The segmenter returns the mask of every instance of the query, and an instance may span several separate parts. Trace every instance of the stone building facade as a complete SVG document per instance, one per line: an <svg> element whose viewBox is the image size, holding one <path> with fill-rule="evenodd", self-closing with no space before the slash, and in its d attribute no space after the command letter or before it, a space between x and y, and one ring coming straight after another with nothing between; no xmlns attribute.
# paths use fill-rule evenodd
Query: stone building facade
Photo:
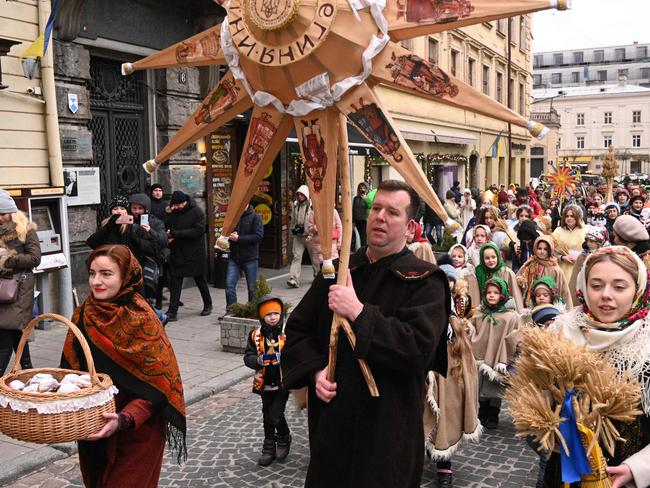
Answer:
<svg viewBox="0 0 650 488"><path fill-rule="evenodd" d="M430 172L435 190L442 197L456 179L462 186L484 188L493 183L526 183L530 176L530 155L531 137L526 129L512 126L510 133L506 123L471 112L382 87L379 94L414 152L436 157L436 168ZM423 58L436 63L446 71L524 116L529 117L532 86L531 15L525 15L476 25L401 42L405 46ZM491 148L500 132L504 138L504 150L499 157L492 157ZM374 169L374 179L393 177L394 171L390 166Z"/></svg>
<svg viewBox="0 0 650 488"><path fill-rule="evenodd" d="M83 0L71 0L57 17L58 30L54 42L56 88L64 168L100 168L100 203L68 207L72 275L74 284L83 288L86 281L85 259L90 251L84 242L108 214L110 199L119 194L127 195L143 191L153 182L160 182L168 194L177 189L183 190L192 196L200 206L205 207L205 168L200 153L206 151L194 145L178 154L151 179L142 169L142 164L164 146L192 113L218 75L216 68L173 69L139 72L127 77L120 73L121 63L137 60L194 34L217 22L224 11L208 0L151 2L144 0L122 0L94 3ZM73 112L68 105L69 94L78 99L78 109Z"/></svg>

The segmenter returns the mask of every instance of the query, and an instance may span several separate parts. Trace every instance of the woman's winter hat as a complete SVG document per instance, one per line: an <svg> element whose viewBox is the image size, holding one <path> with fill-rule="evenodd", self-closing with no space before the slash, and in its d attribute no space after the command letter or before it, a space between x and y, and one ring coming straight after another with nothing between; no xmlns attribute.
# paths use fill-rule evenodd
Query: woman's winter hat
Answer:
<svg viewBox="0 0 650 488"><path fill-rule="evenodd" d="M609 245L609 235L607 230L605 227L599 226L587 225L586 227L587 231L585 235L585 240L596 241L600 246Z"/></svg>
<svg viewBox="0 0 650 488"><path fill-rule="evenodd" d="M18 210L15 202L8 192L4 190L0 190L0 214L16 213Z"/></svg>
<svg viewBox="0 0 650 488"><path fill-rule="evenodd" d="M543 324L553 319L561 314L560 310L556 307L550 304L542 304L544 305L539 305L533 308L531 311L533 321L537 324Z"/></svg>
<svg viewBox="0 0 650 488"><path fill-rule="evenodd" d="M517 232L518 239L525 241L533 241L538 238L537 225L533 220L528 220L521 223Z"/></svg>
<svg viewBox="0 0 650 488"><path fill-rule="evenodd" d="M615 233L623 240L627 242L637 242L649 240L649 235L643 223L642 223L636 218L630 215L620 215L615 221L613 227Z"/></svg>
<svg viewBox="0 0 650 488"><path fill-rule="evenodd" d="M129 200L126 196L122 195L117 195L115 196L114 196L109 205L111 210L117 207L122 207L125 209L129 209Z"/></svg>
<svg viewBox="0 0 650 488"><path fill-rule="evenodd" d="M620 215L620 207L617 203L613 202L612 202L605 204L605 213L607 213L611 208L615 208Z"/></svg>
<svg viewBox="0 0 650 488"><path fill-rule="evenodd" d="M188 195L181 191L177 190L172 193L170 201L170 204L179 204L185 202L189 199Z"/></svg>
<svg viewBox="0 0 650 488"><path fill-rule="evenodd" d="M498 194L497 199L498 203L508 203L509 201L508 193L504 191L500 191Z"/></svg>
<svg viewBox="0 0 650 488"><path fill-rule="evenodd" d="M645 202L645 198L643 196L639 195L635 196L633 196L630 200L630 204L631 206L634 202L638 200L642 202Z"/></svg>

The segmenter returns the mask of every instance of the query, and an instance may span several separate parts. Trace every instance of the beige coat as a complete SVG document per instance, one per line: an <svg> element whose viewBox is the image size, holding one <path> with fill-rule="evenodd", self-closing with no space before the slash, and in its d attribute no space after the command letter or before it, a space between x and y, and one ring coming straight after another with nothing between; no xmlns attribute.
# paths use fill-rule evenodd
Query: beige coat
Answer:
<svg viewBox="0 0 650 488"><path fill-rule="evenodd" d="M520 315L512 310L493 314L497 322L496 326L479 310L472 319L472 324L475 328L475 332L471 339L473 352L479 368L479 372L493 382L500 382L504 379L505 367L512 362L520 336Z"/></svg>
<svg viewBox="0 0 650 488"><path fill-rule="evenodd" d="M482 431L482 427L478 420L478 378L474 356L470 353L460 358L462 366L459 376L455 377L448 374L447 378L430 371L427 377L424 416L425 447L428 455L435 461L449 460L463 442L477 442ZM456 317L452 317L451 322L454 328L464 327L463 322ZM447 344L448 355L453 355L452 344ZM467 339L465 333L461 336L455 335Z"/></svg>
<svg viewBox="0 0 650 488"><path fill-rule="evenodd" d="M516 275L514 273L509 267L503 267L494 275L504 280L508 285L509 292L515 304L516 309L519 313L525 308L521 291L517 283ZM475 308L480 306L482 298L478 287L478 282L475 275L470 275L465 278L469 284L469 291L472 302L472 307Z"/></svg>

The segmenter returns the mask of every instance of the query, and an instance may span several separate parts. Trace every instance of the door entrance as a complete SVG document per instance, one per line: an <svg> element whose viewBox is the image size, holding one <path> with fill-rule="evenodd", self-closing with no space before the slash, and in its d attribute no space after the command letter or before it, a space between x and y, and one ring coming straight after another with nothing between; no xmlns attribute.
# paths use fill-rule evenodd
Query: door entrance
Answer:
<svg viewBox="0 0 650 488"><path fill-rule="evenodd" d="M92 118L88 125L92 133L92 140L94 161L90 164L100 168L101 186L101 203L93 206L97 213L98 224L109 215L109 205L112 198L118 194L127 195L144 191L144 177L141 165L144 160L144 102L145 98L143 74L139 71L128 77L122 77L120 73L121 62L102 58L91 57L90 99Z"/></svg>

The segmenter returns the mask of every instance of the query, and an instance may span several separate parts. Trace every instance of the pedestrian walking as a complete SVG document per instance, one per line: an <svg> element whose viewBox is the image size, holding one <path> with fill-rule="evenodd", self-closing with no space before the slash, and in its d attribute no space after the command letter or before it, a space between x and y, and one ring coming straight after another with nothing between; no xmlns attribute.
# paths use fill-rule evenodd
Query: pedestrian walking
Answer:
<svg viewBox="0 0 650 488"><path fill-rule="evenodd" d="M260 217L249 203L234 232L229 236L230 244L230 251L226 279L226 297L227 307L238 302L236 288L241 272L245 274L248 292L248 301L254 301L254 287L258 273L259 247L264 235L264 227Z"/></svg>
<svg viewBox="0 0 650 488"><path fill-rule="evenodd" d="M256 371L253 381L253 392L261 395L264 431L264 439L261 456L258 460L258 464L262 466L269 466L274 460L284 461L290 452L291 436L289 427L285 417L285 408L290 393L281 384L280 364L285 341L284 328L284 305L281 299L272 295L265 295L258 301L258 317L261 325L249 334L243 362L250 368Z"/></svg>
<svg viewBox="0 0 650 488"><path fill-rule="evenodd" d="M554 230L552 235L556 243L556 251L559 256L560 266L567 280L570 280L573 268L577 258L581 253L583 244L587 229L583 224L582 211L578 206L570 204L564 207L562 211L560 225Z"/></svg>
<svg viewBox="0 0 650 488"><path fill-rule="evenodd" d="M32 318L34 295L35 277L32 270L40 264L41 258L41 250L35 224L29 222L28 217L18 209L12 197L4 190L0 190L0 279L16 281L18 288L16 298L0 304L0 375L4 374L13 352L16 351L22 335L22 330ZM26 342L21 359L21 369L32 369L29 346Z"/></svg>
<svg viewBox="0 0 650 488"><path fill-rule="evenodd" d="M366 195L368 191L367 185L364 183L360 183L357 187L357 195L354 197L352 205L353 215L353 223L359 235L360 243L360 247L364 247L367 243L366 236L366 227L368 211L368 207L365 200Z"/></svg>
<svg viewBox="0 0 650 488"><path fill-rule="evenodd" d="M449 325L447 341L448 370L445 376L430 370L427 375L424 411L425 447L427 455L436 463L436 471L439 488L452 488L453 482L452 457L464 442L477 442L482 432L482 427L478 420L478 372L463 318L459 316L453 301ZM442 265L441 269L445 268L452 296L458 280L456 273L449 265Z"/></svg>
<svg viewBox="0 0 650 488"><path fill-rule="evenodd" d="M167 217L171 211L168 201L164 200L163 196L164 192L162 185L158 183L151 184L149 195L150 199L150 213L154 215L164 223Z"/></svg>
<svg viewBox="0 0 650 488"><path fill-rule="evenodd" d="M607 471L612 478L613 486L650 486L650 471L648 465L650 430L650 400L647 394L650 389L650 328L648 271L642 260L630 249L620 246L608 246L595 251L587 257L578 279L578 295L582 297L582 307L577 307L557 317L550 329L560 333L562 337L606 359L614 369L617 377L640 383L642 393L640 406L642 413L626 423L611 420L622 438L622 442L616 442L613 456L606 453ZM545 472L545 486L562 486L560 453L551 453Z"/></svg>
<svg viewBox="0 0 650 488"><path fill-rule="evenodd" d="M130 213L134 218L133 226L139 226L155 240L155 255L144 255L141 264L143 269L144 287L144 296L153 303L157 296L158 286L166 256L168 257L166 228L164 222L150 212L151 206L151 199L145 193L137 193L129 196L129 207ZM160 309L162 304L156 303L156 308Z"/></svg>
<svg viewBox="0 0 650 488"><path fill-rule="evenodd" d="M311 206L309 199L309 191L307 185L301 185L296 192L296 198L293 204L290 221L292 237L292 259L290 267L289 278L286 284L291 288L298 288L300 285L302 262L304 251L309 248L306 240L309 234L307 228L308 224L307 221Z"/></svg>
<svg viewBox="0 0 650 488"><path fill-rule="evenodd" d="M117 413L104 414L106 421L104 427L86 440L78 441L79 461L84 483L88 487L119 488L130 486L157 488L166 442L176 454L179 462L186 456L185 438L186 432L185 405L181 376L173 349L162 324L152 308L138 291L142 285L142 270L134 255L124 245L104 245L93 251L88 258L89 283L91 292L83 304L76 309L72 319L87 340L98 372L108 374L120 392L116 396ZM70 330L66 336L61 364L63 368L86 371L88 367L80 345Z"/></svg>
<svg viewBox="0 0 650 488"><path fill-rule="evenodd" d="M446 333L450 310L450 292L445 274L433 265L418 259L406 248L407 235L412 231L410 223L418 208L420 198L411 187L402 181L386 180L379 185L367 222L368 247L360 249L350 259L350 279L347 286L340 286L320 275L289 317L286 329L287 339L281 364L284 384L291 390L309 385L308 417L311 455L305 485L309 487L328 487L339 486L401 488L419 486L423 467L422 449L424 444L423 423L424 376L431 370L447 374ZM352 322L357 338L354 351L342 343L337 352L337 373L335 383L327 380L328 345L333 312ZM371 398L356 359L365 358L381 391L378 398Z"/></svg>
<svg viewBox="0 0 650 488"><path fill-rule="evenodd" d="M207 259L205 242L206 226L205 213L184 193L180 191L173 191L170 202L172 211L167 220L167 233L170 251L170 301L167 313L170 322L176 321L184 277L193 277L201 295L203 303L203 309L199 315L206 316L212 313L212 301L205 274L207 266Z"/></svg>
<svg viewBox="0 0 650 488"><path fill-rule="evenodd" d="M515 310L515 305L510 295L508 284L501 278L494 276L486 282L479 310L471 319L475 330L471 340L474 355L478 364L479 376L479 419L484 426L489 429L496 429L498 425L507 368L513 360L519 338L519 315Z"/></svg>

